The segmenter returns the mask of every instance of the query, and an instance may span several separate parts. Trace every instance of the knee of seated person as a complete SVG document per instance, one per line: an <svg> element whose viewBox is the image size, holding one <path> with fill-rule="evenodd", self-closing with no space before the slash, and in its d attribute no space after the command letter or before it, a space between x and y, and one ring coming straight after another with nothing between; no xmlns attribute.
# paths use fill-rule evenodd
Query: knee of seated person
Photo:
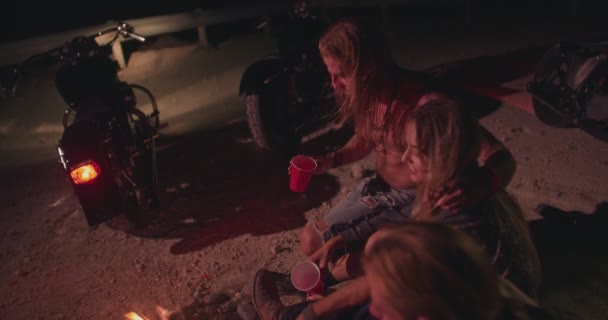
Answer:
<svg viewBox="0 0 608 320"><path fill-rule="evenodd" d="M300 245L303 253L308 256L315 252L315 251L321 247L323 243L320 237L311 225L306 225L300 235Z"/></svg>

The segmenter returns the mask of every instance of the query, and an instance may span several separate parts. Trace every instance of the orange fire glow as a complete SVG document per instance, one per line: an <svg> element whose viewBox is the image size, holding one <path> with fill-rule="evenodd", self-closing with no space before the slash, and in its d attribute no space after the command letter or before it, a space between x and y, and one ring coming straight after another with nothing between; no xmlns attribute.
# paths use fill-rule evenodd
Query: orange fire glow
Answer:
<svg viewBox="0 0 608 320"><path fill-rule="evenodd" d="M164 320L168 320L172 318L172 316L175 316L176 314L175 312L168 309L166 309L160 306L156 306L155 311L155 315L157 316L153 319ZM135 312L130 312L124 315L126 320L150 320L149 318L140 315Z"/></svg>
<svg viewBox="0 0 608 320"><path fill-rule="evenodd" d="M126 314L125 313L125 318L131 320L149 320L145 317L143 317L134 312L130 312Z"/></svg>

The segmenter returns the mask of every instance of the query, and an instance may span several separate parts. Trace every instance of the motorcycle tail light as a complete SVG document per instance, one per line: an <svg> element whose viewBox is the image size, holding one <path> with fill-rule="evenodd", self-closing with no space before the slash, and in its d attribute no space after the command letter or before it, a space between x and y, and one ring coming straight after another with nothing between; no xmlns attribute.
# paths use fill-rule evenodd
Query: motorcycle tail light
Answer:
<svg viewBox="0 0 608 320"><path fill-rule="evenodd" d="M97 179L101 172L99 165L92 161L90 161L78 165L70 170L70 176L72 180L75 184L84 184L89 183Z"/></svg>

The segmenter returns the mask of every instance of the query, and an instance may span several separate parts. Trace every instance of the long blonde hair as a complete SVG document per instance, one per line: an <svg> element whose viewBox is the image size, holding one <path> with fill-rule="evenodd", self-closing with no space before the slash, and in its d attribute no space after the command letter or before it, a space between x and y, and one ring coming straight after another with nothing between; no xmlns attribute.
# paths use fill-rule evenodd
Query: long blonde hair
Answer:
<svg viewBox="0 0 608 320"><path fill-rule="evenodd" d="M423 105L413 113L408 121L416 127L416 144L422 158L427 164L428 174L424 180L419 183L413 212L415 220L438 221L440 209L435 207L435 200L430 196L453 180L461 181L475 177L475 171L480 170L477 160L482 139L480 126L477 120L459 104L450 99L437 99ZM495 233L491 236L501 243L502 249L496 248L495 254L509 250L515 250L509 254L511 266L499 266L509 272L509 277L529 295L536 296L540 280L540 264L536 250L531 240L527 223L522 208L516 200L504 190L500 190L476 205L474 214Z"/></svg>
<svg viewBox="0 0 608 320"><path fill-rule="evenodd" d="M339 99L338 114L338 121L344 122L352 118L355 125L355 131L361 135L367 137L371 131L372 124L370 118L371 108L379 102L381 92L386 83L388 78L395 75L394 64L388 42L382 33L374 26L355 19L343 19L331 25L320 39L318 45L321 56L334 58L341 62L345 73L352 76L345 95Z"/></svg>
<svg viewBox="0 0 608 320"><path fill-rule="evenodd" d="M377 275L380 280L378 284L386 288L388 302L406 319L424 316L434 319L452 319L485 320L496 319L502 307L502 303L498 293L497 275L483 250L472 238L448 225L428 222L414 222L400 225L393 225L380 230L369 239L363 262L363 267L367 275Z"/></svg>
<svg viewBox="0 0 608 320"><path fill-rule="evenodd" d="M416 145L423 159L427 163L428 175L425 180L418 187L415 211L424 219L426 214L432 211L433 204L430 200L432 194L439 190L450 182L473 170L477 167L477 159L481 145L481 130L478 122L459 105L455 100L445 99L438 99L428 102L420 107L405 121L416 126Z"/></svg>

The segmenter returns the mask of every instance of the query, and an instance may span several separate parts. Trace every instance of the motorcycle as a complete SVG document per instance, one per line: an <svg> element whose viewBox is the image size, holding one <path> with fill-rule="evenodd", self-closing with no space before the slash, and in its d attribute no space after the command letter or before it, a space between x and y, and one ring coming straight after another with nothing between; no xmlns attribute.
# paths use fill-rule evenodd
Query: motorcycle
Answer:
<svg viewBox="0 0 608 320"><path fill-rule="evenodd" d="M533 106L536 117L542 122L547 125L560 128L577 127L603 141L608 142L608 42L589 42L585 43L563 42L552 47L545 52L536 67L533 80L527 85L527 90L532 96Z"/></svg>
<svg viewBox="0 0 608 320"><path fill-rule="evenodd" d="M323 64L317 48L317 42L327 24L320 16L315 14L307 1L297 1L291 5L287 19L265 19L257 28L269 27L273 30L278 30L278 51L251 64L245 71L240 81L239 94L244 98L249 128L255 144L261 149L278 151L289 154L295 151L305 136L313 134L331 123L335 104L329 76Z"/></svg>
<svg viewBox="0 0 608 320"><path fill-rule="evenodd" d="M106 222L117 216L126 217L132 226L145 222L144 211L158 206L157 176L155 140L158 136L159 113L155 99L151 92L143 86L127 83L118 79L117 64L110 59L108 49L120 37L134 39L144 43L146 38L134 32L133 26L119 22L114 26L89 36L79 36L54 49L35 55L10 68L9 76L5 78L3 88L5 94L14 94L18 80L32 61L50 58L61 64L55 75L56 88L67 105L62 121L64 130L57 147L58 157L84 212L88 225L93 226ZM148 115L138 109L134 89L142 91L149 99L154 111ZM103 36L112 38L106 44L98 44L95 39Z"/></svg>

